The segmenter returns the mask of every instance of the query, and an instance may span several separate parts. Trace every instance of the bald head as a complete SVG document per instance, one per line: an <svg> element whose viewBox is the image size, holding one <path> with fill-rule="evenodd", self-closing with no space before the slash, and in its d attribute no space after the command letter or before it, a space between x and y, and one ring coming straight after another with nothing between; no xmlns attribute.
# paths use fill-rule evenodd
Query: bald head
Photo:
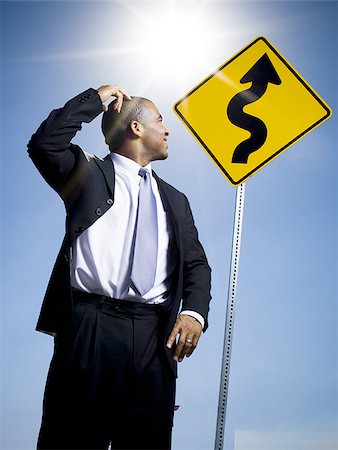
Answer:
<svg viewBox="0 0 338 450"><path fill-rule="evenodd" d="M147 113L150 105L154 105L151 101L142 97L132 97L132 100L124 100L122 106L120 113L114 110L115 101L111 102L108 107L108 111L103 114L102 123L102 131L105 137L105 141L109 147L110 151L116 151L123 143L129 132L131 132L130 127L130 123L135 120L145 125L147 121Z"/></svg>

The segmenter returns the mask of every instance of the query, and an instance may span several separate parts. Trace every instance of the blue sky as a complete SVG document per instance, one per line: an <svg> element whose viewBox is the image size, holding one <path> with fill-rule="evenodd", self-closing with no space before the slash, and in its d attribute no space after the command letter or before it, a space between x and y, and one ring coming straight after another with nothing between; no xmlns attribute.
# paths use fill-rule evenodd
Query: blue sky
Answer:
<svg viewBox="0 0 338 450"><path fill-rule="evenodd" d="M64 231L64 207L55 193L45 184L26 154L26 145L31 135L50 111L86 89L104 84L122 84L130 94L148 97L156 103L170 130L170 156L166 162L155 163L155 169L160 176L187 194L213 273L210 326L194 355L180 366L177 401L181 406L175 417L173 450L211 450L214 441L236 187L230 185L173 113L172 107L186 92L257 36L266 36L333 109L334 116L247 181L226 429L225 450L332 450L337 447L337 217L337 128L335 112L337 108L338 7L337 2L164 2L20 2L1 2L2 38L2 226L2 308L1 312L2 400L2 450L34 449L39 426L43 391L52 350L52 339L34 330L44 292ZM98 118L76 136L75 141L88 151L102 156L107 153ZM198 27L188 28L189 17L201 20ZM175 52L167 43L165 33L172 33L171 45L176 45ZM151 19L161 26L149 34ZM174 12L178 23L168 23Z"/></svg>

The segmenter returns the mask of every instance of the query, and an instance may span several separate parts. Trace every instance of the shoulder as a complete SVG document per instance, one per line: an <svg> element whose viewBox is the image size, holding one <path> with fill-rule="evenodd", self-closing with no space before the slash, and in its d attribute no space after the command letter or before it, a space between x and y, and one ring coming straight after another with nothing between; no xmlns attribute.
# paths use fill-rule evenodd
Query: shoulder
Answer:
<svg viewBox="0 0 338 450"><path fill-rule="evenodd" d="M91 162L95 160L99 161L103 161L104 160L96 155L89 153L86 151L82 149L80 149L85 159L89 162Z"/></svg>
<svg viewBox="0 0 338 450"><path fill-rule="evenodd" d="M95 159L95 155L89 153L84 150L82 150L83 155L88 162L90 162Z"/></svg>
<svg viewBox="0 0 338 450"><path fill-rule="evenodd" d="M157 181L158 187L162 197L162 201L168 202L174 215L183 218L191 215L191 210L188 199L184 193L180 191L176 188L159 177L154 173L155 178Z"/></svg>
<svg viewBox="0 0 338 450"><path fill-rule="evenodd" d="M94 154L92 154L86 151L79 146L75 144L71 144L70 147L71 152L74 154L77 160L78 164L82 165L88 163L93 163L94 161L98 162L102 162L103 160L102 158Z"/></svg>
<svg viewBox="0 0 338 450"><path fill-rule="evenodd" d="M153 174L158 184L159 188L165 190L167 194L176 197L177 199L181 199L183 201L187 201L187 198L184 193L180 191L176 188L161 178L153 171Z"/></svg>
<svg viewBox="0 0 338 450"><path fill-rule="evenodd" d="M162 188L166 190L174 195L185 197L184 193L180 191L176 188L167 182L157 175L157 173L153 170L152 169L152 173L157 182L157 183L161 189Z"/></svg>

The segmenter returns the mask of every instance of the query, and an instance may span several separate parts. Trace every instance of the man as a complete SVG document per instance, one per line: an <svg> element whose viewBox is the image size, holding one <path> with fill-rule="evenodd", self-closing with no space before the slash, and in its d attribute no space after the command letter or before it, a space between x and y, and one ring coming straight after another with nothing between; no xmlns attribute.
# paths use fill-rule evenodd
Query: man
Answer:
<svg viewBox="0 0 338 450"><path fill-rule="evenodd" d="M104 85L97 90L89 89L66 103L64 107L53 111L32 137L28 145L29 155L44 178L64 201L67 213L65 238L55 264L36 329L55 336L55 349L46 384L42 422L38 443L38 449L106 449L110 443L113 449L170 449L175 395L176 365L195 350L202 331L206 329L210 297L210 271L204 251L199 241L189 205L185 196L159 178L151 169L151 161L167 159L168 153L168 131L156 106L146 98L132 97L120 86ZM103 111L102 130L111 152L102 160L83 151L71 141L83 122L90 122ZM112 97L117 97L108 106L103 103Z"/></svg>

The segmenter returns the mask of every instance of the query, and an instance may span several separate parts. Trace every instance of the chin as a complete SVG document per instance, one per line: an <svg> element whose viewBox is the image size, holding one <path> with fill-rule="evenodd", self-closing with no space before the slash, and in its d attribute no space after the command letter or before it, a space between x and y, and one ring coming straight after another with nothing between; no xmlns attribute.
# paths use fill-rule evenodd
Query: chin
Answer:
<svg viewBox="0 0 338 450"><path fill-rule="evenodd" d="M164 160L168 158L168 151L165 151L167 152L157 155L156 160Z"/></svg>

